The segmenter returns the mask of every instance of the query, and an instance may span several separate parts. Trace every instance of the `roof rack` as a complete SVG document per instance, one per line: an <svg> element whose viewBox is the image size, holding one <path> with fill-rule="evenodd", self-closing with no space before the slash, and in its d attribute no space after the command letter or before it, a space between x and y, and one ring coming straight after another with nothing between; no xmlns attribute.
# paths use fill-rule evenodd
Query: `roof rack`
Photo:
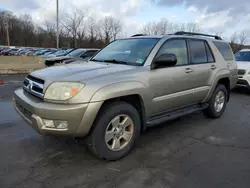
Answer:
<svg viewBox="0 0 250 188"><path fill-rule="evenodd" d="M222 40L223 39L219 36L215 35L211 35L199 33L190 32L178 31L179 32L175 32L174 35L196 35L201 36L212 37L218 40Z"/></svg>
<svg viewBox="0 0 250 188"><path fill-rule="evenodd" d="M131 37L144 36L146 36L146 34L134 34L136 35L132 35Z"/></svg>

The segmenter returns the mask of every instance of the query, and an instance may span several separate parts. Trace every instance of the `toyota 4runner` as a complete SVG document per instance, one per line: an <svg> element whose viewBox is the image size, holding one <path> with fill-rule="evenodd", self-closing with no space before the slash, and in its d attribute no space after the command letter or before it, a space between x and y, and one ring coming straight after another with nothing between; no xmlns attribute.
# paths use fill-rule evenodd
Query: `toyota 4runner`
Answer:
<svg viewBox="0 0 250 188"><path fill-rule="evenodd" d="M230 97L230 91L236 84L238 79L236 62L230 46L218 36L184 32L179 32L163 36L150 36L138 34L124 39L115 40L101 50L86 63L78 63L47 68L30 73L23 82L23 87L15 90L13 100L14 106L18 113L40 134L69 136L77 138L84 137L88 146L94 154L103 159L110 160L117 160L128 154L142 131L149 127L157 125L171 119L202 110L206 116L213 118L219 118L224 112Z"/></svg>

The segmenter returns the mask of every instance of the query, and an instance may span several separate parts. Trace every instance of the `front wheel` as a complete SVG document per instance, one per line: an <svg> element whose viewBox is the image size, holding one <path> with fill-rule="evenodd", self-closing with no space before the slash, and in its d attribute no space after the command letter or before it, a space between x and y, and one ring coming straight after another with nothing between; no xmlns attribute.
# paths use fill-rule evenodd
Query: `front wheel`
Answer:
<svg viewBox="0 0 250 188"><path fill-rule="evenodd" d="M213 94L208 103L209 104L208 108L204 110L204 113L207 117L212 118L217 118L221 117L224 112L226 108L228 93L228 92L225 86L220 84L218 84Z"/></svg>
<svg viewBox="0 0 250 188"><path fill-rule="evenodd" d="M130 151L134 145L136 139L140 133L140 119L138 111L131 105L127 103L123 102L114 102L116 103L111 103L104 106L101 110L93 126L94 126L89 135L86 139L87 145L94 154L100 158L110 161L119 159L127 155Z"/></svg>

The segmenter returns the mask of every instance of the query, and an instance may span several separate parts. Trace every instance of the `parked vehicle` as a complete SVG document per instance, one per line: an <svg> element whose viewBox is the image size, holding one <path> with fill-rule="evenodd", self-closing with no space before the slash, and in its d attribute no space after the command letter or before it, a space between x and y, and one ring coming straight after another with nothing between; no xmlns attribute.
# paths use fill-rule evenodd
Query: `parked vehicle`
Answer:
<svg viewBox="0 0 250 188"><path fill-rule="evenodd" d="M81 60L85 60L85 61L92 57L99 49L91 49L93 48L86 49L80 48L72 51L65 56L54 57L48 58L45 61L45 65L48 66L52 66L56 64L66 64L70 63L74 61Z"/></svg>
<svg viewBox="0 0 250 188"><path fill-rule="evenodd" d="M0 55L7 56L11 55L17 51L19 49L15 48L9 48L5 50L0 53Z"/></svg>
<svg viewBox="0 0 250 188"><path fill-rule="evenodd" d="M86 137L86 142L91 151L99 157L108 160L117 160L127 155L133 147L141 132L147 128L154 126L175 118L201 110L210 118L220 118L225 110L230 97L230 91L236 84L238 80L237 67L233 53L228 43L217 36L184 32L178 32L173 34L164 36L145 36L137 35L124 39L119 39L112 42L92 57L88 62L81 64L72 64L46 68L30 73L23 82L23 87L15 90L13 104L18 113L40 134L79 137Z"/></svg>
<svg viewBox="0 0 250 188"><path fill-rule="evenodd" d="M10 56L14 56L15 54L19 49L18 48L14 48L10 50L8 54Z"/></svg>
<svg viewBox="0 0 250 188"><path fill-rule="evenodd" d="M238 66L238 75L239 79L237 83L237 86L245 87L249 89L250 89L250 49L243 49L241 50L235 54L235 58Z"/></svg>
<svg viewBox="0 0 250 188"><path fill-rule="evenodd" d="M22 55L24 56L33 56L33 54L39 50L36 49L33 49L29 50Z"/></svg>
<svg viewBox="0 0 250 188"><path fill-rule="evenodd" d="M56 57L65 56L69 54L70 53L76 49L63 49L65 50L60 50L53 54L48 55L48 57Z"/></svg>
<svg viewBox="0 0 250 188"><path fill-rule="evenodd" d="M48 50L47 52L43 53L44 54L41 56L46 57L49 55L53 54L59 50Z"/></svg>

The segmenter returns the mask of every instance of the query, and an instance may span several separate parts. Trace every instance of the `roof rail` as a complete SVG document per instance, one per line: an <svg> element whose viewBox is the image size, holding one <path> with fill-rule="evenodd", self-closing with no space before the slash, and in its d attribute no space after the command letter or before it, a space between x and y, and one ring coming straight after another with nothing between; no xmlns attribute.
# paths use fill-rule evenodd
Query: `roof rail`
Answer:
<svg viewBox="0 0 250 188"><path fill-rule="evenodd" d="M213 37L218 40L222 40L223 39L219 36L215 35L211 35L199 33L189 32L181 31L177 31L179 32L175 32L174 35L196 35L200 36Z"/></svg>
<svg viewBox="0 0 250 188"><path fill-rule="evenodd" d="M146 34L134 34L136 35L132 35L131 37L144 36L146 36Z"/></svg>

